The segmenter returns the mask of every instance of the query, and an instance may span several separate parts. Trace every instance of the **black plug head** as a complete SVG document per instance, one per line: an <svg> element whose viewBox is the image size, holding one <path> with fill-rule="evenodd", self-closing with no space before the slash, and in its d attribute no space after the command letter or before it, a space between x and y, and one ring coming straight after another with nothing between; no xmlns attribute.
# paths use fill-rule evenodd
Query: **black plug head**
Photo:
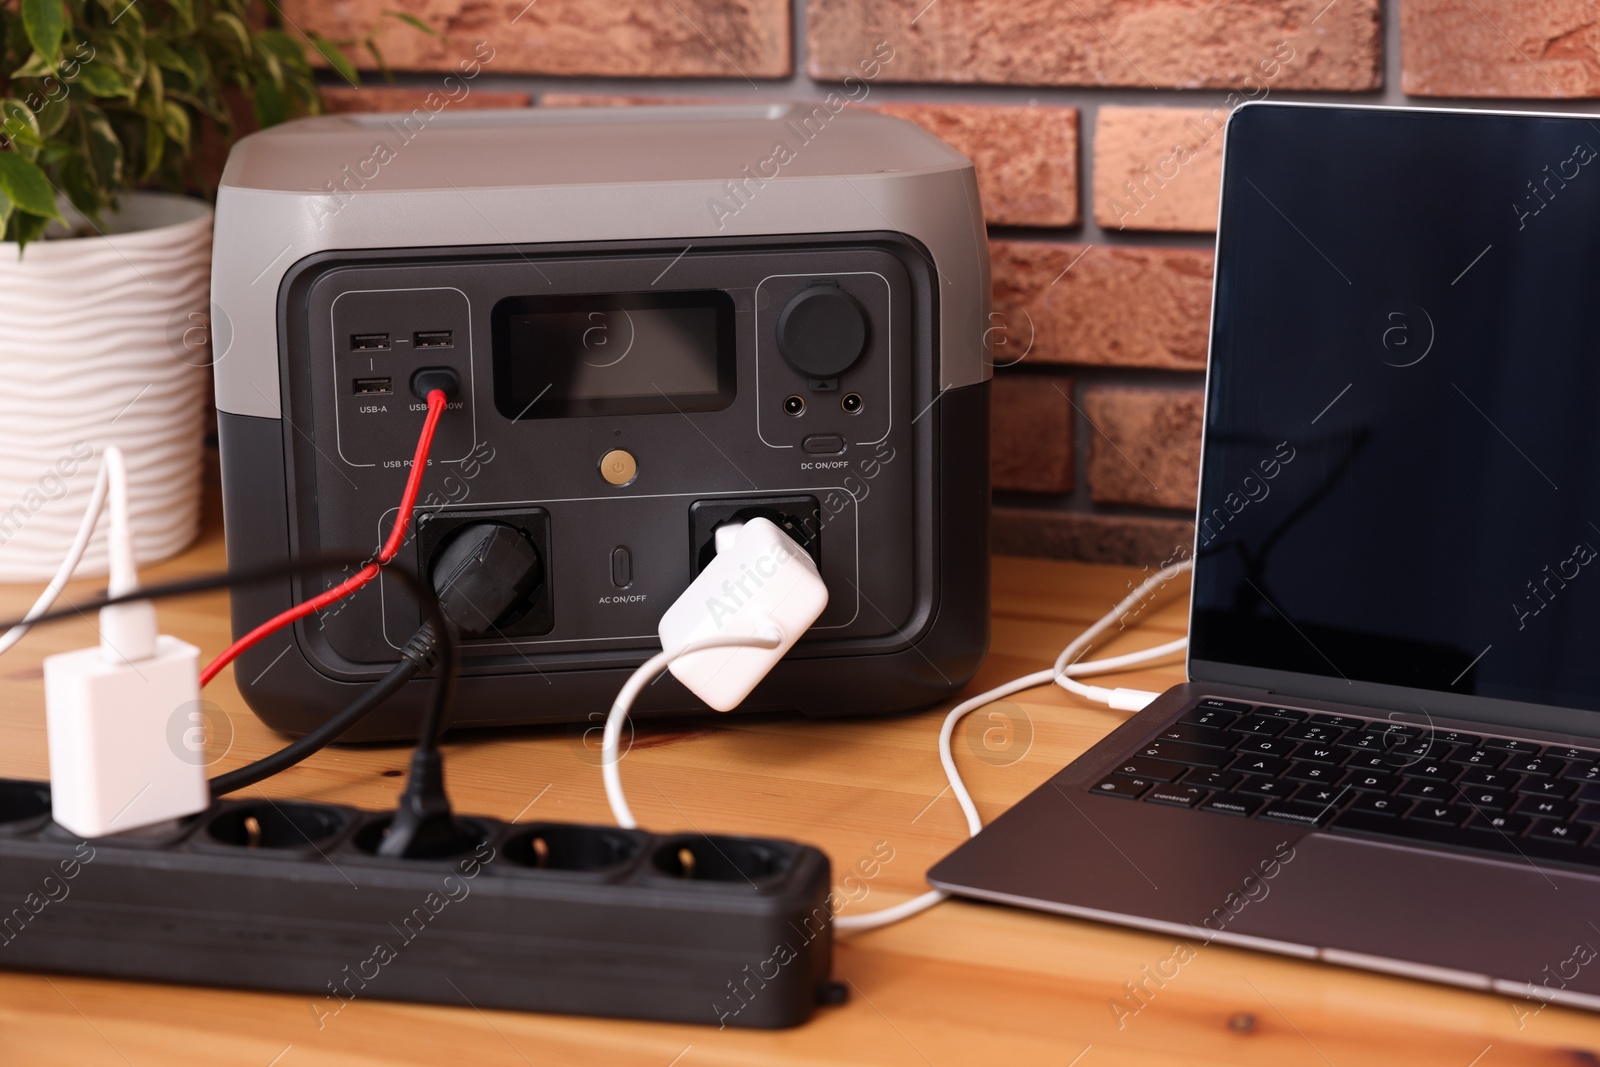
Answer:
<svg viewBox="0 0 1600 1067"><path fill-rule="evenodd" d="M413 753L406 786L394 815L377 850L377 855L388 858L436 858L453 856L471 850L483 836L469 824L454 817L444 785L441 752L432 747L419 749Z"/></svg>
<svg viewBox="0 0 1600 1067"><path fill-rule="evenodd" d="M443 392L448 400L455 400L460 391L460 378L456 371L448 367L432 367L416 370L411 379L411 390L418 399L426 401L430 393L436 389Z"/></svg>
<svg viewBox="0 0 1600 1067"><path fill-rule="evenodd" d="M449 537L431 563L431 580L442 612L462 634L472 636L490 633L502 619L514 612L538 586L543 576L542 561L536 547L522 530L502 522L488 521L466 524Z"/></svg>

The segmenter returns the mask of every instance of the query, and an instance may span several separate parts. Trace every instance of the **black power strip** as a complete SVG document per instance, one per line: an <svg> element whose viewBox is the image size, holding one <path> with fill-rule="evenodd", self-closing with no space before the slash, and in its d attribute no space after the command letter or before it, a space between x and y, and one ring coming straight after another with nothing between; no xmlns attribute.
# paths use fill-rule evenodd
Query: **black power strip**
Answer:
<svg viewBox="0 0 1600 1067"><path fill-rule="evenodd" d="M818 849L788 841L696 834L658 835L607 827L465 818L474 843L449 855L389 860L375 855L390 814L288 801L223 801L196 817L109 838L82 841L50 821L48 785L0 779L0 967L305 993L321 1023L329 1026L348 1003L365 998L761 1028L797 1026L840 991L831 981L830 863Z"/></svg>

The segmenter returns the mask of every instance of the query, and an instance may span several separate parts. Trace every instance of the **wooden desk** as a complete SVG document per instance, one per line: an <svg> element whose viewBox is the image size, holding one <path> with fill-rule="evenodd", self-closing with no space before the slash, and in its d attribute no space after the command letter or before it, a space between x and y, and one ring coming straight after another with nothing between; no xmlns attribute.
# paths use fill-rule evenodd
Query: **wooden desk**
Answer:
<svg viewBox="0 0 1600 1067"><path fill-rule="evenodd" d="M1526 1002L1208 945L1119 1029L1111 1004L1174 949L1170 938L973 903L950 902L902 924L841 942L835 975L852 986L852 1000L792 1032L759 1032L355 1001L319 1029L312 996L267 994L26 974L0 974L0 1065L302 1067L313 1064L632 1065L685 1067L843 1063L921 1067L987 1064L1105 1067L1112 1064L1305 1065L1329 1067L1377 1063L1463 1067L1597 1063L1600 1017ZM644 726L623 771L636 812L646 827L773 834L814 842L842 868L886 841L895 855L872 883L862 908L881 907L924 889L923 872L962 838L964 824L939 769L935 747L941 712L854 723L722 717L679 726ZM454 736L447 745L451 786L459 810L512 818L532 804L530 817L608 822L598 768L569 729L549 728ZM1039 689L969 719L956 748L981 811L993 818L1124 718L1054 689ZM1000 558L994 564L994 648L970 693L1047 665L1065 642L1115 603L1139 575L1132 569ZM0 662L0 775L44 778L47 768L40 658L95 640L87 621L38 630ZM382 808L392 802L408 752L394 747L327 751L264 786L271 794ZM226 672L208 691L234 728L220 771L264 754L283 743L249 714ZM225 596L218 594L163 606L163 626L214 654L227 643ZM1123 652L1169 640L1184 628L1176 589L1106 649ZM220 531L214 523L200 545L178 560L147 572L148 580L214 570L223 562ZM1123 684L1158 689L1181 679L1177 662L1125 675ZM0 587L0 611L15 616L37 593ZM68 590L74 601L93 595L91 581Z"/></svg>

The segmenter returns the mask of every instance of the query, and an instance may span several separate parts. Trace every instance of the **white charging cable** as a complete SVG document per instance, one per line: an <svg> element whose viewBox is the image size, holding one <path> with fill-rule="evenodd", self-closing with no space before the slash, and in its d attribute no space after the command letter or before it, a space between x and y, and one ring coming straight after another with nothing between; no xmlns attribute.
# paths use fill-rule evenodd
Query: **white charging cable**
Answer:
<svg viewBox="0 0 1600 1067"><path fill-rule="evenodd" d="M0 639L0 654L4 654L28 632L33 621L50 610L79 565L90 541L107 497L110 465L103 458L90 497L71 545L56 572L21 622L9 629Z"/></svg>

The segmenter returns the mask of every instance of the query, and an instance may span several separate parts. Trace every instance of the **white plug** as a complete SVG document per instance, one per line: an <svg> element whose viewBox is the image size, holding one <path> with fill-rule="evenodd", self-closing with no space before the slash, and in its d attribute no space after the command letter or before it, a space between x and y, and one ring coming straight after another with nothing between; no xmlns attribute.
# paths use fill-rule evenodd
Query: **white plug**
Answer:
<svg viewBox="0 0 1600 1067"><path fill-rule="evenodd" d="M721 712L737 707L817 619L827 605L828 591L811 556L771 521L758 517L742 524L728 523L715 530L717 555L662 617L658 631L664 650L680 649L691 643L732 635L757 635L775 632L781 639L774 648L711 648L683 655L671 662L670 671L705 703Z"/></svg>
<svg viewBox="0 0 1600 1067"><path fill-rule="evenodd" d="M81 837L96 837L130 830L206 810L210 801L203 763L193 760L190 748L169 739L169 729L176 716L185 731L193 730L188 712L199 706L198 649L176 638L158 634L154 606L145 600L100 609L100 645L48 657L44 662L53 820ZM120 448L107 446L102 459L108 471L111 514L109 592L113 597L133 592L138 587L129 514L126 467Z"/></svg>

